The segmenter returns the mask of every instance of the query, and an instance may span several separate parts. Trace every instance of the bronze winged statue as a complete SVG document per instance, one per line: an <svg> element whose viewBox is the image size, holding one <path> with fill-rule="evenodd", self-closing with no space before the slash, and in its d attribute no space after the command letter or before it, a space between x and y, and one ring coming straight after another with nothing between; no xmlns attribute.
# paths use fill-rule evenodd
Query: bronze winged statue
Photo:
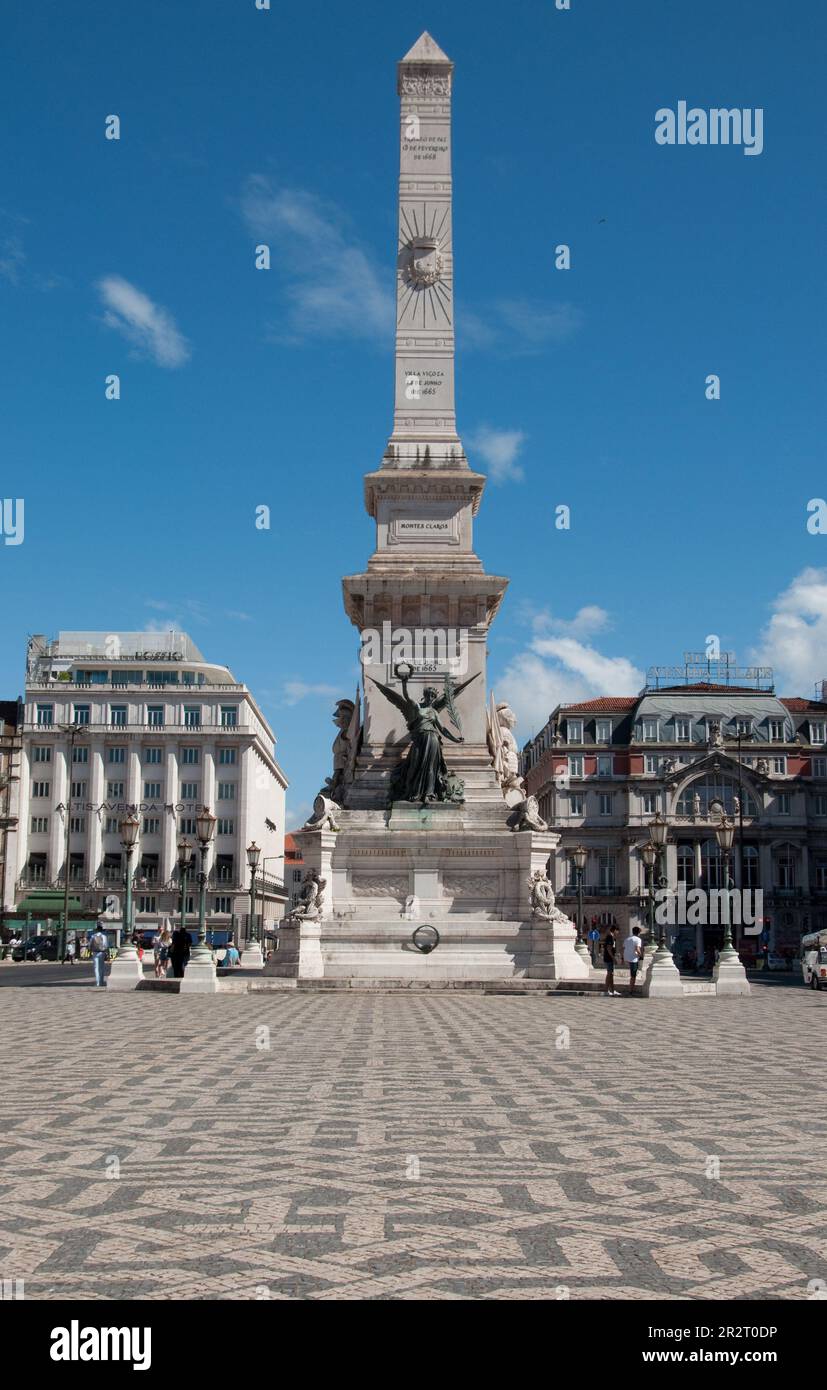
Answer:
<svg viewBox="0 0 827 1390"><path fill-rule="evenodd" d="M459 729L459 719L452 701L476 678L477 673L455 687L447 676L443 693L431 686L424 688L422 700L418 703L408 694L407 678L399 671L402 693L378 681L373 682L404 717L411 739L408 754L395 769L391 782L390 800L406 800L424 804L429 801L444 802L463 800L463 783L448 772L442 749L442 737L457 743L464 743L463 735L455 735L440 723L438 714L447 707L454 723Z"/></svg>

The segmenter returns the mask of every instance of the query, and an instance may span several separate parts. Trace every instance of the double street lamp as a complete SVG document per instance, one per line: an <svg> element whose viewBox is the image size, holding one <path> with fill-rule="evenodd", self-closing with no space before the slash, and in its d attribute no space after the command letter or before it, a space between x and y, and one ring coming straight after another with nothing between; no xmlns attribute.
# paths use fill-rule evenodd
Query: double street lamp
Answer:
<svg viewBox="0 0 827 1390"><path fill-rule="evenodd" d="M125 901L123 925L123 933L124 943L131 945L133 930L133 879L132 856L138 840L140 829L140 821L133 808L119 823L120 840L125 856Z"/></svg>
<svg viewBox="0 0 827 1390"><path fill-rule="evenodd" d="M649 823L649 840L641 847L640 852L646 871L648 902L649 947L657 946L657 954L660 959L669 954L665 934L665 924L661 921L655 943L655 879L657 870L657 884L659 888L666 886L667 880L663 872L662 857L666 846L668 830L668 822L658 811Z"/></svg>
<svg viewBox="0 0 827 1390"><path fill-rule="evenodd" d="M180 889L180 926L182 932L186 931L186 894L188 874L193 864L193 855L192 846L189 840L182 836L177 845Z"/></svg>
<svg viewBox="0 0 827 1390"><path fill-rule="evenodd" d="M259 939L257 933L255 904L255 880L262 849L253 841L247 848L246 852L248 865L251 875L250 898L250 928L247 936L251 942L256 943Z"/></svg>

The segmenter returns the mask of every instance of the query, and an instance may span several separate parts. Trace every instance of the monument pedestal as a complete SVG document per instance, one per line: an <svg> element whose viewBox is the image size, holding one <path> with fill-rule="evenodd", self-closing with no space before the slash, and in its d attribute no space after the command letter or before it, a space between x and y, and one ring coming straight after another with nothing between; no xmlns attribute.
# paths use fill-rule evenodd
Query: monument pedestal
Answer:
<svg viewBox="0 0 827 1390"><path fill-rule="evenodd" d="M397 802L389 813L342 811L339 833L305 830L294 835L307 868L326 880L325 908L319 921L279 929L279 947L264 974L305 978L481 980L589 978L589 964L577 955L575 925L560 913L551 922L531 915L530 879L535 870L543 870L560 837L550 832L513 832L504 825L509 809L503 800L487 807L434 804L425 808ZM435 949L423 953L413 938L418 927L435 928L440 938Z"/></svg>
<svg viewBox="0 0 827 1390"><path fill-rule="evenodd" d="M750 986L747 980L744 967L736 951L732 949L722 951L714 967L712 977L715 988L716 994L720 996L750 995Z"/></svg>

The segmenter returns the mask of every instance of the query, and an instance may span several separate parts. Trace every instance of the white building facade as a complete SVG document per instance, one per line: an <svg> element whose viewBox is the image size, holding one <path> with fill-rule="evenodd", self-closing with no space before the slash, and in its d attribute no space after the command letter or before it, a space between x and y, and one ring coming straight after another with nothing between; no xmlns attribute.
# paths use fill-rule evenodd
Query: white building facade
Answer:
<svg viewBox="0 0 827 1390"><path fill-rule="evenodd" d="M7 911L33 891L63 888L67 871L71 892L89 916L102 913L116 923L121 915L125 867L118 823L134 807L142 825L133 860L134 919L137 930L152 928L180 911L178 844L182 837L197 847L195 817L205 805L217 819L207 859L207 920L218 944L231 929L246 939L250 903L246 847L253 840L261 847L256 912L265 928L284 914L283 869L286 779L274 756L274 735L249 690L225 667L207 661L186 633L61 633L53 642L39 636L30 639L27 662L15 875L7 877L15 900L4 904ZM194 931L198 924L198 853L187 887L187 925Z"/></svg>

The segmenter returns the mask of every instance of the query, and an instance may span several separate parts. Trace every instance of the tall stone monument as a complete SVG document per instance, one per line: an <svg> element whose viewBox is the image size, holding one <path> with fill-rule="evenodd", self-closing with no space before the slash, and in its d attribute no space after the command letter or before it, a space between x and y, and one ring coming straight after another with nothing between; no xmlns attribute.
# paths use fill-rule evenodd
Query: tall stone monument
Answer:
<svg viewBox="0 0 827 1390"><path fill-rule="evenodd" d="M301 903L283 927L270 972L312 976L393 979L583 978L589 967L574 950L575 927L557 908L544 868L559 838L541 821L519 778L511 712L486 692L486 640L508 580L486 573L473 545L473 524L486 479L470 467L457 430L455 413L451 139L452 63L426 32L397 66L401 104L394 427L379 468L364 477L365 507L375 523L375 547L365 570L343 579L345 611L361 635L363 690L336 706L333 774L315 802L312 820L295 836L307 868Z"/></svg>

